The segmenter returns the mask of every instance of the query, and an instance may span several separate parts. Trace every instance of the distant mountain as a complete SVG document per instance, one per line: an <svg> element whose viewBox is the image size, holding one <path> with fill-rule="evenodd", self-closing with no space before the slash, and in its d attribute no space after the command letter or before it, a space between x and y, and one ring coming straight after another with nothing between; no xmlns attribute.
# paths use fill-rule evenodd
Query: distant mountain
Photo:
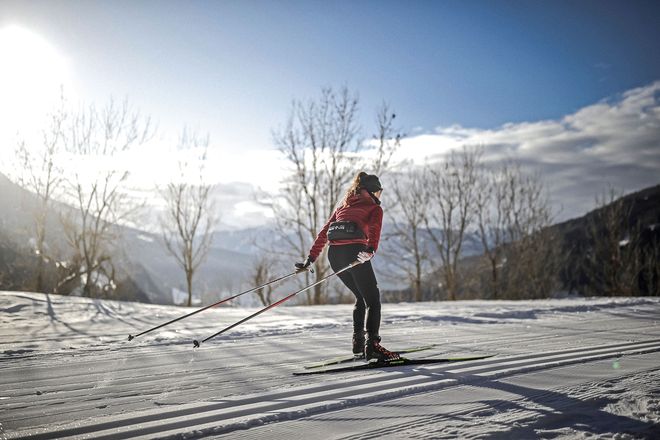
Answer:
<svg viewBox="0 0 660 440"><path fill-rule="evenodd" d="M581 217L569 220L552 226L551 229L555 230L565 237L567 241L580 241L585 240L587 230L589 223L594 221L599 214L608 209L611 209L614 204L619 202L623 203L623 209L630 213L626 227L630 227L636 224L640 224L643 229L651 228L655 225L660 225L660 185L656 185L624 196L617 200L605 206L590 212Z"/></svg>
<svg viewBox="0 0 660 440"><path fill-rule="evenodd" d="M288 248L281 236L273 231L271 225L228 231L216 231L207 259L199 268L194 280L194 291L203 292L205 304L251 285L250 279L255 261L264 258L270 260L272 274L284 274L291 270L296 258L283 254ZM117 294L126 299L162 304L173 304L175 291L185 290L185 280L183 271L166 249L161 236L132 228L117 226L120 238L117 244L117 253L113 260L123 280ZM0 217L0 289L19 289L27 284L35 271L37 258L30 249L33 238L33 212L37 205L36 197L0 174L0 206L2 210ZM580 254L589 249L588 229L599 214L598 209L582 217L557 224L549 228L568 257L562 270L562 282L568 290L580 290L580 284L587 282L575 276L575 270L568 270L577 266ZM392 225L386 219L383 228L379 257L374 260L381 290L405 299L409 283L398 263L405 258L406 248L393 233ZM660 231L660 185L625 196L622 200L631 213L630 223L641 224L648 240L654 239ZM53 252L66 258L67 246L57 212L73 209L65 205L56 204L48 219L48 243ZM468 235L462 250L462 264L471 270L479 265L483 249L477 237ZM437 250L429 237L423 240L430 256L431 266L437 269L440 261ZM433 279L437 278L437 272L425 284L435 290ZM51 262L49 277L55 277L55 262Z"/></svg>
<svg viewBox="0 0 660 440"><path fill-rule="evenodd" d="M194 291L206 292L210 297L206 301L234 292L248 285L254 262L266 257L272 265L271 269L275 274L288 273L296 259L282 254L288 247L281 236L273 231L270 225L234 230L215 231L211 249L206 259L194 277ZM127 227L118 227L120 240L117 246L118 253L115 257L115 263L121 271L140 292L135 294L149 302L161 304L173 304L173 290L185 290L184 274L166 248L160 235ZM0 206L5 207L0 222L0 232L12 238L13 247L28 248L33 235L33 211L38 204L35 196L12 182L0 173ZM392 231L392 226L386 221L383 228L380 254L383 256L373 261L379 276L379 282L382 290L398 290L406 287L405 276L393 262L400 258L401 246L396 238L388 238ZM67 205L55 204L56 208L49 216L47 237L50 247L66 252L67 247L56 210L71 210ZM480 252L480 247L466 243L463 255L472 255ZM433 255L438 252L430 247L429 252Z"/></svg>
<svg viewBox="0 0 660 440"><path fill-rule="evenodd" d="M167 250L161 236L133 229L125 228L122 235L122 246L126 261L131 261L135 268L141 269L148 278L154 281L154 285L150 286L141 283L141 277L137 277L136 281L145 289L153 302L165 304L173 304L172 293L173 289L185 290L185 278L183 270L178 266L174 258ZM194 290L219 294L234 290L244 283L251 269L252 255L219 246L220 240L217 234L206 259L200 266L194 277ZM242 240L248 240L247 233Z"/></svg>
<svg viewBox="0 0 660 440"><path fill-rule="evenodd" d="M127 227L117 226L120 238L113 261L122 275L128 293L132 292L133 300L163 304L173 304L172 289L184 289L185 277L173 258L167 251L160 236ZM0 172L0 206L2 210L0 217L0 288L10 289L20 289L34 274L37 259L31 250L31 243L34 239L33 222L33 213L37 206L36 196L17 185ZM207 259L196 274L195 286L205 291L222 292L234 289L243 283L251 270L252 253L251 237L259 231L217 233ZM54 254L59 254L66 258L67 246L57 212L73 209L65 205L54 203L47 222L47 241ZM225 240L232 249L221 246ZM51 262L53 267L49 271L54 272L55 262ZM51 272L50 277L56 276Z"/></svg>
<svg viewBox="0 0 660 440"><path fill-rule="evenodd" d="M10 290L33 290L40 258L34 252L34 213L38 205L38 197L14 183L0 172L0 205L2 212L0 219L0 287ZM113 294L113 299L147 302L152 302L140 285L154 287L154 282L146 276L138 265L130 264L136 274L142 275L139 283L124 272L123 277L121 268L129 265L118 260L117 265L120 269L117 287ZM61 260L65 260L69 252L59 219L59 213L71 210L68 206L54 202L48 215L46 224L47 238L46 246L51 250L50 255L58 255ZM44 262L45 285L53 287L56 283L59 262L48 258Z"/></svg>

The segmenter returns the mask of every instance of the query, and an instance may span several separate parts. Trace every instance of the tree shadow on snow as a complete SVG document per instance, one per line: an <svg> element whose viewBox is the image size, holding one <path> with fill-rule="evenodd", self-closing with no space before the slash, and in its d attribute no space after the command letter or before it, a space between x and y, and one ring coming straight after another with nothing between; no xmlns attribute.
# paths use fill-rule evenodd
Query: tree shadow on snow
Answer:
<svg viewBox="0 0 660 440"><path fill-rule="evenodd" d="M59 318L52 303L50 294L45 294L46 299L46 303L47 313L50 319L50 322L44 326L31 332L31 335L37 335L50 326L53 326L57 324L61 324L62 325L72 332L76 334L86 336L91 336L87 333L74 327L65 321Z"/></svg>
<svg viewBox="0 0 660 440"><path fill-rule="evenodd" d="M520 396L507 399L476 399L462 409L456 406L461 404L449 401L439 402L431 406L427 403L416 404L410 402L400 403L386 402L374 404L383 408L420 409L408 414L401 423L371 430L368 435L360 434L345 436L342 440L385 437L389 434L395 434L412 430L416 432L415 438L460 438L470 433L463 432L463 427L472 426L476 423L489 425L480 427L478 438L495 440L506 439L554 438L566 434L563 429L570 428L577 433L587 433L599 436L614 433L626 433L637 439L657 439L658 425L624 416L613 414L602 409L608 404L617 402L616 398L604 396L583 400L561 392L527 387L489 379L476 375L467 375L448 372L427 372L419 370L414 373L440 379L456 379L458 383L476 388L490 389ZM338 421L353 422L360 419L356 417L339 418L323 417L327 421ZM483 408L473 408L474 403L482 404ZM432 407L435 414L424 414ZM390 414L387 409L381 413ZM439 408L446 405L446 409Z"/></svg>
<svg viewBox="0 0 660 440"><path fill-rule="evenodd" d="M106 305L103 301L95 300L88 306L94 308L96 311L95 315L89 320L94 323L98 322L102 322L104 317L124 323L130 328L135 328L135 322L142 324L149 325L153 324L149 320L131 315L130 321L124 318Z"/></svg>
<svg viewBox="0 0 660 440"><path fill-rule="evenodd" d="M551 431L566 428L571 428L578 432L586 432L597 435L612 433L628 433L637 438L651 438L653 432L657 432L658 426L650 422L645 422L632 418L607 412L603 409L607 404L617 402L616 398L600 397L583 400L558 391L539 389L493 380L489 380L479 376L468 376L446 372L442 372L441 377L455 379L462 383L467 383L476 387L487 388L517 395L541 407L530 408L515 402L499 400L483 401L496 411L500 412L517 410L534 412L539 416L531 420L524 420L507 429L490 434L483 438L494 439L533 438L544 438L543 431ZM555 437L552 433L548 433L545 438Z"/></svg>

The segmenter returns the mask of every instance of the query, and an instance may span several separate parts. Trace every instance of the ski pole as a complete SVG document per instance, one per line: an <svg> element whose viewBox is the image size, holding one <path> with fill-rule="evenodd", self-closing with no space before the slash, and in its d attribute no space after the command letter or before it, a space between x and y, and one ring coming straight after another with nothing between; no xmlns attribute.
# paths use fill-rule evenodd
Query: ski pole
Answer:
<svg viewBox="0 0 660 440"><path fill-rule="evenodd" d="M276 282L289 278L306 270L313 271L310 267L310 269L301 269L273 280L267 282L257 287L245 291L224 299L195 311L179 317L142 332L134 336L129 334L128 339L130 341L135 338L150 332L166 326L201 312L210 308L221 304L236 298L240 296L260 289Z"/></svg>
<svg viewBox="0 0 660 440"><path fill-rule="evenodd" d="M245 322L259 315L264 312L281 304L292 298L298 294L324 282L331 277L339 274L361 263L356 260L347 266L326 276L320 280L301 289L293 293L270 305L263 308L251 315L239 321L204 339L200 342L196 340L193 341L194 348L198 348L201 344Z"/></svg>

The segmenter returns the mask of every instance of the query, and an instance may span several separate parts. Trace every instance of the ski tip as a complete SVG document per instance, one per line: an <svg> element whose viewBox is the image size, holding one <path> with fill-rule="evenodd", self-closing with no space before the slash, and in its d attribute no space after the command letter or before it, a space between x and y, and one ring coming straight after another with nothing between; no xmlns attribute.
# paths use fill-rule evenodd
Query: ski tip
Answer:
<svg viewBox="0 0 660 440"><path fill-rule="evenodd" d="M134 336L129 334L128 339L128 341L132 341L130 340L134 339Z"/></svg>
<svg viewBox="0 0 660 440"><path fill-rule="evenodd" d="M196 340L193 340L193 344L194 348L198 348L200 347L200 343Z"/></svg>

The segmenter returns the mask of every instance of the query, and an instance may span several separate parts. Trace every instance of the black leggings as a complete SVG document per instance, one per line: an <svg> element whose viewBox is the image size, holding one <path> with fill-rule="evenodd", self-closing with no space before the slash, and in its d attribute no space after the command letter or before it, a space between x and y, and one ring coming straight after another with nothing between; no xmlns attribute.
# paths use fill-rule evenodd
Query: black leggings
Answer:
<svg viewBox="0 0 660 440"><path fill-rule="evenodd" d="M353 313L354 332L359 333L365 330L365 316L366 318L366 330L369 337L376 338L379 334L381 311L380 295L375 275L370 260L368 262L358 265L338 275L347 288L355 295L356 301ZM357 254L366 248L361 244L349 244L347 245L330 245L328 253L328 258L333 271L338 271L356 260Z"/></svg>

